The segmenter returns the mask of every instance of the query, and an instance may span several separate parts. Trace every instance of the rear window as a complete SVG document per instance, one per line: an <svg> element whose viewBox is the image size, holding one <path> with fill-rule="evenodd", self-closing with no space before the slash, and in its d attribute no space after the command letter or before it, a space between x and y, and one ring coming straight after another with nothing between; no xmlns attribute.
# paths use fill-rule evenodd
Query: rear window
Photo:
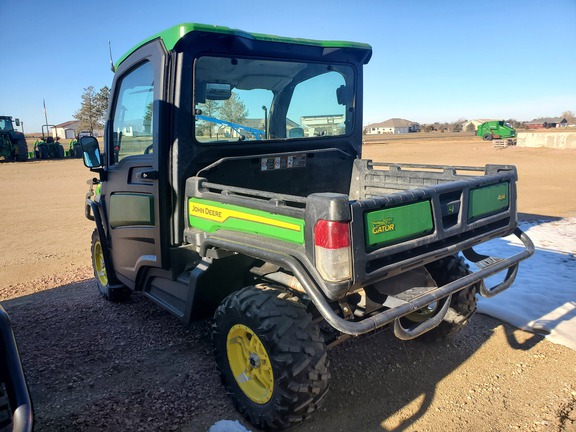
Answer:
<svg viewBox="0 0 576 432"><path fill-rule="evenodd" d="M348 135L352 131L354 120L354 91L353 70L350 66L257 59L248 59L206 56L195 60L195 136L198 141L205 144L269 140L296 140Z"/></svg>

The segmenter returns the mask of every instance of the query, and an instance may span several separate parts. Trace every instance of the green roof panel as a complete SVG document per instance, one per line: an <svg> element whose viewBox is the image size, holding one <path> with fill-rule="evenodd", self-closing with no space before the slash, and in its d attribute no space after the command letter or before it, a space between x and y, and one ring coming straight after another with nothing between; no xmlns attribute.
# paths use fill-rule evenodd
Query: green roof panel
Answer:
<svg viewBox="0 0 576 432"><path fill-rule="evenodd" d="M326 48L350 48L368 50L372 49L369 44L345 41L317 40L298 38L293 38L257 33L251 33L240 30L227 27L194 23L184 23L169 28L146 39L135 46L120 58L116 64L116 68L133 52L150 41L160 38L168 51L172 50L180 39L192 31L209 32L242 37L256 40L285 43L315 46Z"/></svg>

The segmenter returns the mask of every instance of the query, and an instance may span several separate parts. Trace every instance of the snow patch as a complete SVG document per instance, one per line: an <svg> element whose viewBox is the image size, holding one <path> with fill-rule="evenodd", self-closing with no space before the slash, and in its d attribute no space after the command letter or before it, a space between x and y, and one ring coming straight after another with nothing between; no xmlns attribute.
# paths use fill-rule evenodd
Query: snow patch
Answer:
<svg viewBox="0 0 576 432"><path fill-rule="evenodd" d="M480 297L478 311L504 321L524 330L545 335L551 342L561 344L576 350L576 217L555 221L537 222L520 224L520 228L529 236L536 246L536 253L530 258L521 262L517 277L511 288L489 299ZM521 243L514 235L503 239L494 240L476 247L477 252L493 256L504 257L513 256L515 247L522 247ZM486 285L492 287L503 280L503 275L497 275L486 279ZM475 265L470 263L474 271Z"/></svg>

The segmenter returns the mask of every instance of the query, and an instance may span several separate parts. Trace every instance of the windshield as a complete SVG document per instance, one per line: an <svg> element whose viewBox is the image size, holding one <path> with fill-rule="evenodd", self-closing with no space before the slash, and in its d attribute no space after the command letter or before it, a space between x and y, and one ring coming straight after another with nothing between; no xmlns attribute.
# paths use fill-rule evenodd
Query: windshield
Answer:
<svg viewBox="0 0 576 432"><path fill-rule="evenodd" d="M0 130L5 132L9 132L14 130L13 127L12 120L8 118L0 118Z"/></svg>
<svg viewBox="0 0 576 432"><path fill-rule="evenodd" d="M195 135L197 140L204 143L233 142L268 140L288 140L317 138L347 135L352 131L354 120L354 80L353 69L349 66L269 60L214 57L200 57L195 64Z"/></svg>

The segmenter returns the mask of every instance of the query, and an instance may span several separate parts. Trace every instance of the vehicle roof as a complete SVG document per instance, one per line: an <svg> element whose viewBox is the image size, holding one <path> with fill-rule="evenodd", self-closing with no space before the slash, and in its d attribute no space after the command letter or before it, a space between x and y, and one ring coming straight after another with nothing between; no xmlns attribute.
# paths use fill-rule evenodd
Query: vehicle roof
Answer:
<svg viewBox="0 0 576 432"><path fill-rule="evenodd" d="M352 48L372 51L372 47L369 44L345 41L303 39L256 33L251 33L240 30L227 27L195 23L183 23L167 29L144 40L129 50L120 58L116 64L116 68L131 54L140 47L153 40L160 38L168 51L172 50L179 40L189 33L194 31L201 32L207 32L230 35L263 41L286 43L303 45L316 46L326 48Z"/></svg>

